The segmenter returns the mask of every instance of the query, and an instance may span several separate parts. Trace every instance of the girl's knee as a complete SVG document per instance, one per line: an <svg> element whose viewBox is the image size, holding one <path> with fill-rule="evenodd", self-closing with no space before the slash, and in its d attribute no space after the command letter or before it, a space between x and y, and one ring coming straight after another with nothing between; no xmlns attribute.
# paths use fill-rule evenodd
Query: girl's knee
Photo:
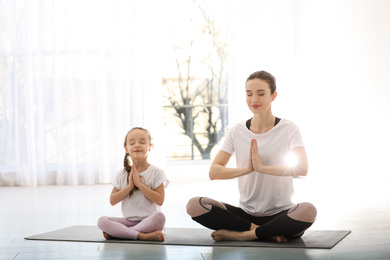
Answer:
<svg viewBox="0 0 390 260"><path fill-rule="evenodd" d="M165 226L166 219L165 215L161 212L154 212L153 215L155 225L155 229L158 230L163 230Z"/></svg>
<svg viewBox="0 0 390 260"><path fill-rule="evenodd" d="M107 222L108 222L108 218L110 217L103 216L99 218L97 224L97 225L100 229L104 228Z"/></svg>
<svg viewBox="0 0 390 260"><path fill-rule="evenodd" d="M153 213L154 217L157 221L165 224L166 218L164 214L162 212L158 211Z"/></svg>

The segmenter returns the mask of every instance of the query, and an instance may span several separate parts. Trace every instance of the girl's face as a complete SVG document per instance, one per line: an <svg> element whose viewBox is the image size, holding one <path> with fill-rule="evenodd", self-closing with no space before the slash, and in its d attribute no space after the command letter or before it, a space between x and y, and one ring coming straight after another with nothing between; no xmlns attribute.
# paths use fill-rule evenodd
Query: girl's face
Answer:
<svg viewBox="0 0 390 260"><path fill-rule="evenodd" d="M127 152L131 156L132 160L142 159L146 159L151 149L152 145L150 142L148 134L146 131L139 129L134 129L127 134L125 147L124 147Z"/></svg>
<svg viewBox="0 0 390 260"><path fill-rule="evenodd" d="M246 101L248 106L251 111L255 114L263 113L270 110L272 101L276 98L277 94L276 90L272 95L268 82L264 80L255 78L257 79L252 79L247 81L246 86Z"/></svg>

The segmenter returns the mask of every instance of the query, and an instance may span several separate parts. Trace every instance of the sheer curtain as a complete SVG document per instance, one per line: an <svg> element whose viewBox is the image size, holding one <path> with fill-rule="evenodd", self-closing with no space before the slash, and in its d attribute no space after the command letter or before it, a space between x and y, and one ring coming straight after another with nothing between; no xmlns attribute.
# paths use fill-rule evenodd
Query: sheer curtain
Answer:
<svg viewBox="0 0 390 260"><path fill-rule="evenodd" d="M0 181L0 185L11 185L30 186L58 184L89 184L110 182L112 178L121 167L124 154L123 143L125 134L132 126L143 126L150 130L155 141L161 140L162 119L161 80L158 57L159 47L157 42L160 37L158 3L152 1L156 8L150 9L150 1L67 1L26 0L14 1L0 0ZM157 143L151 160L160 164L164 162L164 154L161 145Z"/></svg>
<svg viewBox="0 0 390 260"><path fill-rule="evenodd" d="M151 132L157 145L151 155L151 161L164 166L164 154L161 91L161 44L169 41L163 33L165 16L181 11L173 1L121 1L17 0L0 0L0 185L14 185L29 186L55 184L87 184L108 182L122 165L124 135L134 125L146 126ZM278 96L273 105L274 114L298 122L309 154L311 171L337 175L341 170L348 179L356 171L382 173L386 166L386 151L390 144L389 132L390 128L390 48L390 2L386 0L325 0L318 1L300 0L231 0L225 2L230 7L228 24L229 40L228 45L229 115L231 124L250 117L243 90L245 79L253 71L263 69L270 71L277 77ZM330 156L333 164L325 163ZM211 1L197 1L204 4Z"/></svg>

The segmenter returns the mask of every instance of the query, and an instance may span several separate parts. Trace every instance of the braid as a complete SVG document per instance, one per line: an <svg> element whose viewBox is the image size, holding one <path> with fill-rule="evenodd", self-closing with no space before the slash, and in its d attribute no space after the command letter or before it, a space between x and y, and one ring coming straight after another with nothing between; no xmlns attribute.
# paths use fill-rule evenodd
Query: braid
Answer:
<svg viewBox="0 0 390 260"><path fill-rule="evenodd" d="M128 177L130 173L132 168L131 166L128 158L129 154L127 152L125 155L123 164L126 171L127 171L128 175ZM128 182L127 184L129 184Z"/></svg>

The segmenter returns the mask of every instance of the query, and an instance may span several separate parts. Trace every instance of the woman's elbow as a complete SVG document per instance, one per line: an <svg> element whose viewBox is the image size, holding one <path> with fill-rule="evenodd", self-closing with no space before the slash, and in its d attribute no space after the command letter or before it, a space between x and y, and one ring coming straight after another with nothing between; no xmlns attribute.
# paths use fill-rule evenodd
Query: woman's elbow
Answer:
<svg viewBox="0 0 390 260"><path fill-rule="evenodd" d="M300 170L299 168L299 172L298 176L304 176L302 177L307 176L308 172L308 168L306 165L304 168L303 166Z"/></svg>
<svg viewBox="0 0 390 260"><path fill-rule="evenodd" d="M213 164L212 164L209 171L209 178L210 180L214 180L219 179L218 175L219 165Z"/></svg>
<svg viewBox="0 0 390 260"><path fill-rule="evenodd" d="M307 168L306 170L303 170L300 175L301 176L305 177L306 175L307 177L308 172Z"/></svg>
<svg viewBox="0 0 390 260"><path fill-rule="evenodd" d="M216 179L215 172L211 169L210 168L209 175L209 179L211 180L215 180Z"/></svg>

